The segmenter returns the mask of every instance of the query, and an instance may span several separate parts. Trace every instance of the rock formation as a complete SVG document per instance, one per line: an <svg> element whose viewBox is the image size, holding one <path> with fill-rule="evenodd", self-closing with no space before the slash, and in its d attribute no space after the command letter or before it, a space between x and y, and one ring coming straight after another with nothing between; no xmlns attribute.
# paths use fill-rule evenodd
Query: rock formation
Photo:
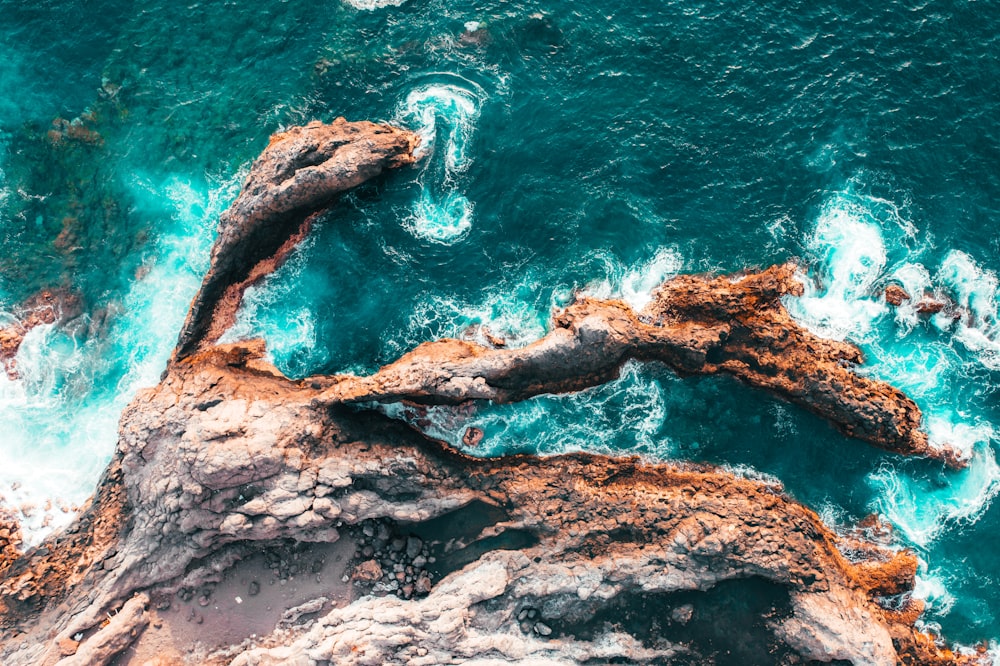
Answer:
<svg viewBox="0 0 1000 666"><path fill-rule="evenodd" d="M921 425L921 411L911 399L889 384L857 374L854 369L862 359L860 350L851 344L820 338L793 321L781 303L782 296L801 294L802 287L795 275L795 265L788 264L749 274L717 277L686 275L669 280L655 291L652 302L638 314L623 302L582 299L556 315L552 332L536 342L520 349L492 349L462 340L443 340L423 344L370 377L337 376L319 399L332 403L406 400L430 404L457 404L470 399L513 402L544 393L574 391L612 380L626 360L661 361L681 374L730 374L752 386L762 388L827 418L844 433L898 453L940 459L957 468L965 464L954 449L931 447Z"/></svg>
<svg viewBox="0 0 1000 666"><path fill-rule="evenodd" d="M884 298L887 303L893 306L900 306L905 301L910 300L910 295L903 287L897 284L889 284L884 291Z"/></svg>
<svg viewBox="0 0 1000 666"><path fill-rule="evenodd" d="M178 358L188 355L201 343L212 343L234 323L235 315L245 289L278 267L308 231L313 214L328 206L337 194L371 179L386 170L414 162L413 151L419 141L417 135L394 127L366 122L351 123L339 117L331 124L314 122L272 136L270 144L255 162L238 198L221 217L208 272L188 314L176 352Z"/></svg>
<svg viewBox="0 0 1000 666"><path fill-rule="evenodd" d="M769 663L940 664L975 663L977 655L957 654L913 627L922 605L911 598L917 559L875 538L872 524L840 538L776 486L705 466L594 456L470 458L358 403L403 400L456 403L471 399L522 400L543 392L577 390L612 378L627 358L664 362L680 372L726 372L818 412L846 431L904 453L935 456L920 434L917 408L894 388L853 374L858 350L814 337L791 322L779 299L799 288L789 265L737 277L682 276L660 287L651 306L637 314L621 302L584 299L557 315L553 332L524 349L489 349L451 339L423 345L370 377L335 376L290 380L265 361L262 341L212 345L234 311L242 288L288 247L288 238L327 196L277 209L271 202L299 201L290 182L311 184L316 158L298 160L293 150L273 151L278 139L256 163L247 185L257 204L242 195L225 216L203 293L196 298L174 357L158 386L142 391L122 414L118 447L90 505L70 528L23 554L7 553L0 574L0 663L9 664L181 663L193 643L166 631L194 596L206 607L233 571L263 552L303 544L359 544L343 579L324 580L324 592L291 608L264 635L243 635L218 644L192 608L194 638L210 644L190 657L197 664L605 663ZM336 153L372 155L367 133L389 134L413 148L412 135L368 124ZM254 210L280 210L276 232ZM404 150L368 172L411 160ZM268 240L262 246L239 224L247 214L249 228ZM244 588L248 597L265 594L256 579ZM269 161L281 151L291 167ZM284 175L267 180L257 170Z"/></svg>
<svg viewBox="0 0 1000 666"><path fill-rule="evenodd" d="M13 380L18 378L16 363L16 356L25 337L32 329L45 324L52 324L78 314L80 304L77 296L64 289L50 290L46 289L32 296L15 308L13 314L16 320L9 325L0 329L0 360L8 377Z"/></svg>

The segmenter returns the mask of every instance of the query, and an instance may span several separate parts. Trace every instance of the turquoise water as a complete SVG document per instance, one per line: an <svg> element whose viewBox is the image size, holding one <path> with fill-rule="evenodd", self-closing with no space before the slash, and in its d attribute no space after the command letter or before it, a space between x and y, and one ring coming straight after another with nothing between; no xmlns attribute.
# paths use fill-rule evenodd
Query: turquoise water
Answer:
<svg viewBox="0 0 1000 666"><path fill-rule="evenodd" d="M373 370L419 342L447 335L483 336L483 326L517 346L544 335L551 310L580 290L642 304L654 284L677 272L733 270L800 258L812 288L786 305L802 323L826 335L853 340L867 352L866 371L907 389L924 409L933 442L958 444L973 456L964 473L892 456L841 436L812 415L722 378L679 378L656 366L629 365L619 380L575 396L544 396L522 404L433 411L431 431L453 441L471 423L487 432L481 452L592 450L709 461L776 482L838 526L877 511L924 560L918 593L931 603L926 619L963 643L1000 638L998 511L991 504L1000 474L995 457L1000 359L997 325L1000 176L1000 65L996 60L1000 15L986 2L807 3L579 2L367 2L156 3L0 2L0 233L0 306L5 311L39 288L68 285L84 297L84 315L64 326L36 328L19 353L22 380L0 382L0 495L23 512L34 539L69 519L71 505L83 502L114 447L117 416L138 388L156 383L205 267L215 224L269 134L289 124L340 116L394 121L422 132L426 155L420 166L342 197L284 268L249 295L230 338L264 335L277 365L290 374ZM876 294L888 280L949 294L971 314L959 321L888 309Z"/></svg>

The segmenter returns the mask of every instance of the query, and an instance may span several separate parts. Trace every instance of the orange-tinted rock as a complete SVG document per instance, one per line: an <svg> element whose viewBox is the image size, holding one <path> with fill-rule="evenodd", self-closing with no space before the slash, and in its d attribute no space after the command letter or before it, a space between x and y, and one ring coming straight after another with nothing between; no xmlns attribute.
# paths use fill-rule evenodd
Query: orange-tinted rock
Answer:
<svg viewBox="0 0 1000 666"><path fill-rule="evenodd" d="M791 320L780 298L802 293L792 265L732 277L681 276L663 284L639 314L622 302L583 299L555 316L553 332L523 349L491 349L467 341L444 340L422 345L370 377L322 376L290 381L265 361L263 343L211 344L229 324L246 285L274 268L307 230L309 214L324 205L342 184L412 160L413 135L389 128L339 121L275 135L233 207L223 216L209 274L189 314L177 351L159 385L139 393L122 415L117 451L90 504L72 526L10 562L0 581L0 663L55 664L78 634L84 636L75 658L82 663L105 663L137 639L150 620L149 601L218 580L225 567L266 545L334 540L365 521L396 521L441 555L435 580L421 583L422 594L411 600L366 596L314 620L311 628L226 647L225 658L251 663L302 661L385 663L409 654L431 664L463 659L658 662L673 659L679 646L651 637L619 635L627 640L597 641L577 630L625 597L710 589L724 581L763 580L787 594L788 614L766 616L769 645L797 662L841 660L869 664L972 664L977 657L957 655L913 627L923 606L916 600L899 609L882 608L878 598L912 590L917 558L891 548L891 535L877 521L867 520L852 534L839 538L812 511L783 494L780 488L708 466L580 454L543 458L524 455L484 460L467 457L379 413L344 407L344 403L400 401L461 404L477 399L511 402L547 392L577 390L613 379L626 359L663 362L681 373L726 373L825 416L845 432L901 453L947 457L928 448L917 407L896 388L855 374L859 349L813 335ZM311 131L327 137L343 131L360 141L358 174L334 171L352 162L335 146L317 149ZM546 612L533 631L539 636L566 634L570 641L510 640L528 607ZM382 152L358 138L369 132L393 144ZM380 572L363 563L357 573L374 581Z"/></svg>
<svg viewBox="0 0 1000 666"><path fill-rule="evenodd" d="M21 554L22 536L19 522L13 512L7 509L0 508L0 576Z"/></svg>
<svg viewBox="0 0 1000 666"><path fill-rule="evenodd" d="M931 296L925 295L921 300L916 303L915 308L918 314L925 316L930 316L938 313L944 310L946 306L946 303Z"/></svg>
<svg viewBox="0 0 1000 666"><path fill-rule="evenodd" d="M419 141L418 135L394 127L366 122L350 122L340 117L329 124L314 122L273 135L268 146L254 164L238 198L221 217L208 271L188 314L175 353L176 358L187 356L204 344L212 344L233 322L245 289L280 266L307 232L313 215L328 206L339 193L377 176L386 170L413 163L413 152Z"/></svg>
<svg viewBox="0 0 1000 666"><path fill-rule="evenodd" d="M886 287L884 295L887 303L894 306L899 306L906 300L910 300L910 295L900 286L896 284L891 284Z"/></svg>
<svg viewBox="0 0 1000 666"><path fill-rule="evenodd" d="M764 389L822 416L846 434L901 454L939 459L956 468L965 464L954 450L931 447L921 425L921 411L911 399L890 384L858 374L853 370L862 359L860 350L849 343L820 338L795 322L782 305L781 297L802 294L793 264L735 276L682 275L658 287L650 304L638 314L622 301L580 300L556 315L551 332L539 341L519 349L492 349L467 341L451 339L425 343L370 377L341 376L321 398L331 403L409 400L413 402L455 404L471 399L511 402L541 394L575 391L614 379L625 360L659 361L683 374L729 374L754 387Z"/></svg>
<svg viewBox="0 0 1000 666"><path fill-rule="evenodd" d="M480 428L470 427L466 429L462 439L463 446L474 448L478 446L484 437L484 433Z"/></svg>
<svg viewBox="0 0 1000 666"><path fill-rule="evenodd" d="M64 289L55 289L38 292L13 310L17 321L13 324L0 329L0 362L9 378L15 380L18 376L15 358L26 335L35 327L69 318L79 313L80 302L77 296Z"/></svg>
<svg viewBox="0 0 1000 666"><path fill-rule="evenodd" d="M58 643L60 655L67 656L75 654L79 648L79 642L70 638L63 638Z"/></svg>

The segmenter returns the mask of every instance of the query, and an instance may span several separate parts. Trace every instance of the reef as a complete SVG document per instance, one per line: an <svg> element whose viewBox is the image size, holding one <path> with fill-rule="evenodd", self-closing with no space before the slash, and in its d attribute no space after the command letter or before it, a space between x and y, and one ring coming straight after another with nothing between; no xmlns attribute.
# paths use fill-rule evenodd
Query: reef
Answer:
<svg viewBox="0 0 1000 666"><path fill-rule="evenodd" d="M255 163L239 198L222 218L210 272L194 302L173 358L158 386L142 391L123 412L116 452L90 504L70 527L22 554L12 526L0 562L0 661L5 664L176 664L705 663L976 664L981 655L952 652L940 639L914 628L922 604L911 597L917 562L876 520L840 536L776 485L707 466L580 454L475 459L367 406L402 400L426 404L525 400L544 392L573 391L610 380L627 359L663 363L682 373L726 373L820 414L846 433L903 454L955 460L927 444L916 405L895 388L855 373L859 350L812 335L789 318L780 299L801 289L792 265L732 276L683 276L664 283L641 313L621 302L583 298L555 315L551 333L522 349L492 349L455 339L426 343L369 377L339 375L290 380L266 361L264 342L215 343L234 316L243 288L279 263L319 210L342 190L412 160L416 136L387 126L339 121L278 135ZM244 634L214 621L222 613L279 612L260 632L242 614ZM347 142L320 150L311 138L329 133Z"/></svg>

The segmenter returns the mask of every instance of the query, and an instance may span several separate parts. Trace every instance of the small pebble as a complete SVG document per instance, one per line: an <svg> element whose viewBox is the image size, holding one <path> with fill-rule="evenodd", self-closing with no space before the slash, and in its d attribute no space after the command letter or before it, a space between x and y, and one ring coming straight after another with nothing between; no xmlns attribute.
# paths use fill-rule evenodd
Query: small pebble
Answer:
<svg viewBox="0 0 1000 666"><path fill-rule="evenodd" d="M419 537L413 536L409 536L406 541L406 555L411 560L419 555L423 546L423 542Z"/></svg>

